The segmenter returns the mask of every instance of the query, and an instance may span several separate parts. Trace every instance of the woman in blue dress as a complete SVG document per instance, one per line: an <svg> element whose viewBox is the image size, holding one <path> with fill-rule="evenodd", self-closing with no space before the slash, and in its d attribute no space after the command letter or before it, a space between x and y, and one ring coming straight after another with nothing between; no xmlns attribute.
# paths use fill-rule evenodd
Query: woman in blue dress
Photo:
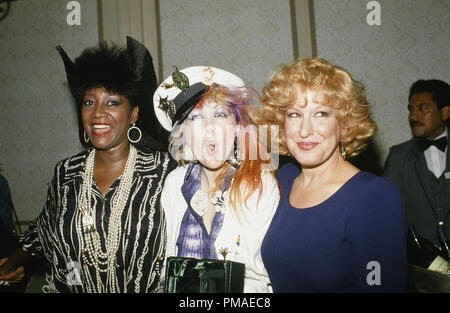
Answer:
<svg viewBox="0 0 450 313"><path fill-rule="evenodd" d="M403 201L401 195L391 180L360 170L348 162L346 158L358 155L376 131L376 124L371 118L369 105L364 93L364 87L352 78L347 71L320 58L296 60L284 66L263 88L264 109L260 123L280 125L280 151L293 157L297 162L288 163L280 168L277 175L281 188L281 197L279 205L262 245L262 255L274 292L402 292L406 290L407 263L406 258L406 241L407 233Z"/></svg>

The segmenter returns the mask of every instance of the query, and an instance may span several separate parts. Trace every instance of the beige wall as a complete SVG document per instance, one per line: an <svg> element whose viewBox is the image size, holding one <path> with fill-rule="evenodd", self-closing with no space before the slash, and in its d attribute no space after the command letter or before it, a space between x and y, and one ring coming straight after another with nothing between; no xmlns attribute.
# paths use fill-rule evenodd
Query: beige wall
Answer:
<svg viewBox="0 0 450 313"><path fill-rule="evenodd" d="M277 64L291 60L293 55L290 9L288 0L249 0L243 1L239 0L221 1L214 0L192 1L166 0L159 2L160 10L162 58L164 78L173 72L172 65L177 65L179 69L195 65L208 65L224 69L234 73L242 78L259 91L262 87L264 79Z"/></svg>
<svg viewBox="0 0 450 313"><path fill-rule="evenodd" d="M1 127L0 146L0 161L3 175L8 179L19 218L23 220L29 220L37 216L42 209L46 197L47 185L51 179L56 162L79 151L80 147L77 137L75 112L69 92L65 84L66 79L63 64L55 48L60 43L71 57L77 57L82 49L98 42L98 25L96 2L91 0L79 0L81 7L81 26L67 26L66 17L69 12L66 8L68 1L60 0L13 1L10 14L0 23L0 123Z"/></svg>
<svg viewBox="0 0 450 313"><path fill-rule="evenodd" d="M408 89L415 80L435 78L450 82L450 2L446 0L380 0L381 10L381 25L369 26L366 22L366 17L369 12L366 8L367 0L342 0L338 1L314 0L314 7L317 49L318 55L346 68L357 79L365 84L368 97L372 103L374 116L379 128L375 138L375 152L378 152L378 162L384 163L389 147L407 140L411 138L407 117Z"/></svg>

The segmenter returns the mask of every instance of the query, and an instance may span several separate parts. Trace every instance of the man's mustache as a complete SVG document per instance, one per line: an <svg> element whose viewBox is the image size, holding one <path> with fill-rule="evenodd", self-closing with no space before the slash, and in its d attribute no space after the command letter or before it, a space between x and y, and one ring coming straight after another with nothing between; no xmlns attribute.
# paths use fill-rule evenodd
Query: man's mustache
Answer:
<svg viewBox="0 0 450 313"><path fill-rule="evenodd" d="M424 126L424 124L422 122L414 120L412 120L409 122L410 126Z"/></svg>

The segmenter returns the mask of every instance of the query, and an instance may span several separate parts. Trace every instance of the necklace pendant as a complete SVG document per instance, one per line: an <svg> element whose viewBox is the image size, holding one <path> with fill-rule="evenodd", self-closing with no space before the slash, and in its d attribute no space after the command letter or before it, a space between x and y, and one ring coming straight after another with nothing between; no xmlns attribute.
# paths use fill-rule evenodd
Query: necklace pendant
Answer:
<svg viewBox="0 0 450 313"><path fill-rule="evenodd" d="M200 189L199 189L194 195L191 200L190 203L193 210L200 216L202 216L206 214L206 213L209 209L209 205L208 196L205 192Z"/></svg>
<svg viewBox="0 0 450 313"><path fill-rule="evenodd" d="M83 214L82 221L84 226L85 232L91 232L95 230L95 222L93 216L90 214L85 214L84 216Z"/></svg>

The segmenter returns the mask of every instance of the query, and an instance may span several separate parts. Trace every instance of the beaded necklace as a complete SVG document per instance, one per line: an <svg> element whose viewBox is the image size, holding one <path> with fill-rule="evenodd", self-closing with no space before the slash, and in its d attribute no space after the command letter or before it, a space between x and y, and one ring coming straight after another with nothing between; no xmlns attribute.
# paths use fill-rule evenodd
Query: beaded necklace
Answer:
<svg viewBox="0 0 450 313"><path fill-rule="evenodd" d="M96 292L106 291L106 287L101 283L100 272L106 272L108 277L107 282L111 293L116 293L118 284L116 272L116 256L119 245L122 232L121 217L128 199L132 183L134 169L136 161L137 149L132 145L130 145L129 155L115 196L112 202L110 217L108 223L108 231L106 245L106 251L102 251L100 237L96 228L95 217L95 206L91 207L93 176L95 154L95 148L90 152L86 160L85 178L82 185L80 205L78 207L82 214L82 218L78 222L78 228L83 230L84 241L81 242L81 246L83 259L86 264L95 268L96 274L97 289Z"/></svg>

